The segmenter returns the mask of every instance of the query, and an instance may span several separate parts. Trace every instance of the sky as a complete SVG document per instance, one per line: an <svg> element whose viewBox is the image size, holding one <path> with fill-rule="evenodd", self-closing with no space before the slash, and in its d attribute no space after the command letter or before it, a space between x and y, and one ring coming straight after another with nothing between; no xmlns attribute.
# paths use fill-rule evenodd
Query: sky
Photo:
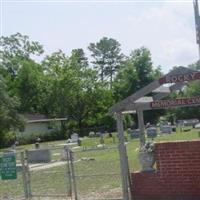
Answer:
<svg viewBox="0 0 200 200"><path fill-rule="evenodd" d="M0 30L1 35L6 36L19 32L30 37L31 40L40 42L44 47L46 55L61 49L68 55L70 55L71 50L77 48L83 48L89 57L90 53L87 48L91 42L97 42L103 37L110 37L116 39L121 45L122 52L128 56L132 50L143 46L148 48L151 52L154 66L161 66L163 72L168 72L174 66L186 66L197 61L198 57L198 47L196 43L196 38L193 7L192 0L164 0L160 1L156 0L142 0L138 1L134 0L125 1L113 0L100 0L96 1L88 0L71 1L67 0L59 0L55 1L45 0L0 0L1 9L0 10L1 23Z"/></svg>

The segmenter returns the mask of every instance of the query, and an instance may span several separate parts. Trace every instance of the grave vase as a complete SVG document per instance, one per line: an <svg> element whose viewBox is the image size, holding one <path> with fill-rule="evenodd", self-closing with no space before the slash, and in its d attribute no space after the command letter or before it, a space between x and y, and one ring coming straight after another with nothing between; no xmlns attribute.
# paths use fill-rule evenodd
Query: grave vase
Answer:
<svg viewBox="0 0 200 200"><path fill-rule="evenodd" d="M142 171L147 172L154 171L154 168L153 167L155 163L155 157L153 152L139 152L138 159L139 157L139 161L142 166Z"/></svg>

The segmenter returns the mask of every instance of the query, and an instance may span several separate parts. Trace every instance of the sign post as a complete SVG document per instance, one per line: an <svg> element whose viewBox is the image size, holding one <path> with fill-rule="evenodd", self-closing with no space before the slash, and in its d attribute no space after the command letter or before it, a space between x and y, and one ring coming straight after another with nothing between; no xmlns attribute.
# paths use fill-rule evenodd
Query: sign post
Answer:
<svg viewBox="0 0 200 200"><path fill-rule="evenodd" d="M0 171L1 179L4 180L8 180L17 179L16 161L16 157L15 154L4 154L6 155L2 155L4 156L0 158Z"/></svg>

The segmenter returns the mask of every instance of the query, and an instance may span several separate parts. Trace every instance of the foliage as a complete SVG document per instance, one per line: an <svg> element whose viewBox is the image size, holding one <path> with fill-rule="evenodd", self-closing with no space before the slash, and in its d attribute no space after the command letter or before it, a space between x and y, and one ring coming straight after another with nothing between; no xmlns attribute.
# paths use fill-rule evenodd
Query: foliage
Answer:
<svg viewBox="0 0 200 200"><path fill-rule="evenodd" d="M90 50L92 54L91 54L94 59L93 64L94 62L95 67L97 70L100 78L103 83L105 79L105 78L109 78L110 82L110 86L112 89L113 78L114 80L115 75L118 71L120 68L123 56L123 55L121 52L120 46L121 46L119 42L114 39L105 37L103 37L99 42L95 43L91 43L88 48Z"/></svg>
<svg viewBox="0 0 200 200"><path fill-rule="evenodd" d="M162 75L161 66L155 67L153 64L150 51L145 46L134 50L126 57L121 51L121 46L119 42L112 38L103 37L97 43L90 43L88 48L92 57L92 62L86 55L83 49L80 48L72 50L70 55L66 55L63 51L59 50L51 54L47 55L39 63L36 56L40 56L44 51L42 45L37 42L30 40L28 36L17 33L10 36L0 38L0 71L1 75L0 80L0 137L1 141L6 140L2 138L7 134L12 138L8 133L18 128L23 124L19 117L19 113L44 114L50 118L59 117L65 117L69 119L62 122L62 129L59 137L55 136L55 138L60 138L69 137L72 132L76 132L82 136L87 135L90 130L108 131L110 132L116 129L115 119L108 115L108 110L112 105L134 93ZM158 118L163 114L171 121L182 118L195 118L199 116L200 108L184 108L165 111L144 111L145 122L156 123ZM173 94L173 97L190 96L200 96L199 80L189 84L189 87L178 93ZM137 115L127 115L124 120L125 128L132 126L137 126ZM200 63L198 62L188 66L193 69L200 69ZM45 140L49 140L48 136Z"/></svg>
<svg viewBox="0 0 200 200"><path fill-rule="evenodd" d="M5 81L1 75L0 78L0 145L1 147L6 144L9 143L8 139L9 137L5 135L12 129L13 130L17 128L22 126L23 124L17 112L18 104L17 98L13 97L10 96L6 89L7 87L5 83ZM11 136L11 140L13 139Z"/></svg>
<svg viewBox="0 0 200 200"><path fill-rule="evenodd" d="M16 138L20 145L28 144L32 144L35 143L37 138L40 138L42 142L43 141L49 141L62 140L67 138L62 132L58 131L53 131L55 132L43 133L39 133L35 132L37 133L25 134L17 134L17 138Z"/></svg>
<svg viewBox="0 0 200 200"><path fill-rule="evenodd" d="M7 37L2 36L0 39L0 46L2 50L0 52L0 58L1 68L9 75L13 78L17 75L18 69L19 69L21 65L21 61L30 59L31 54L32 55L39 55L43 53L43 48L39 43L34 41L30 41L28 36L20 34L21 33L17 33Z"/></svg>

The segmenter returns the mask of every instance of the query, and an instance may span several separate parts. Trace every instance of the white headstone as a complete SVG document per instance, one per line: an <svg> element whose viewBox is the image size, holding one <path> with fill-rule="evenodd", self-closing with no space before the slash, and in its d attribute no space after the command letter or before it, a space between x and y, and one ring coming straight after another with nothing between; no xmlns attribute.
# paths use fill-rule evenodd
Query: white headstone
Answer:
<svg viewBox="0 0 200 200"><path fill-rule="evenodd" d="M168 125L163 125L163 127L162 125L160 129L162 133L166 133L170 134L172 131L172 126Z"/></svg>
<svg viewBox="0 0 200 200"><path fill-rule="evenodd" d="M71 136L71 142L78 142L79 137L77 133L73 133Z"/></svg>

